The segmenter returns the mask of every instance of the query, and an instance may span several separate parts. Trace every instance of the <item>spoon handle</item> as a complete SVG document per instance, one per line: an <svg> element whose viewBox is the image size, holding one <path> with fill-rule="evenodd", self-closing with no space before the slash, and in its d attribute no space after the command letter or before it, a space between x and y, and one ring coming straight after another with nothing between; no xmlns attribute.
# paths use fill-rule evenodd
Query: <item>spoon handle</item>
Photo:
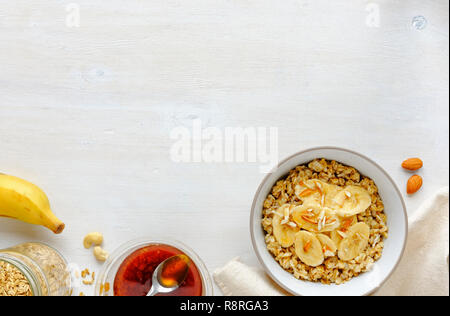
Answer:
<svg viewBox="0 0 450 316"><path fill-rule="evenodd" d="M148 296L156 296L154 295L158 294L158 290L157 292L156 287L152 286L150 290L147 295Z"/></svg>

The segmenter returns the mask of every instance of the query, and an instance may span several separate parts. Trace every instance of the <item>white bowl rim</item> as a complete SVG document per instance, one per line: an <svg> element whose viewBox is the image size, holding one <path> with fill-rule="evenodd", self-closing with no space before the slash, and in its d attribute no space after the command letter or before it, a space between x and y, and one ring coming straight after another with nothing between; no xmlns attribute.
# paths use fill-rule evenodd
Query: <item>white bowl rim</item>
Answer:
<svg viewBox="0 0 450 316"><path fill-rule="evenodd" d="M374 293L384 285L384 284L391 276L397 268L404 254L406 247L408 236L408 231L409 225L407 209L404 199L398 187L392 178L378 163L364 155L352 150L340 147L332 146L321 146L317 147L314 147L303 150L291 155L280 162L274 170L278 170L282 165L296 157L312 151L323 150L337 150L346 152L358 156L372 164L382 172L391 183L395 189L400 199L405 219L405 232L403 244L401 252L394 266L387 276L382 281L379 285L361 296L368 296ZM253 222L255 216L257 199L261 192L262 188L272 174L270 173L264 177L255 194L250 215L250 230L253 249L260 263L268 275L282 288L288 292L295 295L299 295L298 293L294 293L277 278L270 270L267 266L257 250L255 234Z"/></svg>

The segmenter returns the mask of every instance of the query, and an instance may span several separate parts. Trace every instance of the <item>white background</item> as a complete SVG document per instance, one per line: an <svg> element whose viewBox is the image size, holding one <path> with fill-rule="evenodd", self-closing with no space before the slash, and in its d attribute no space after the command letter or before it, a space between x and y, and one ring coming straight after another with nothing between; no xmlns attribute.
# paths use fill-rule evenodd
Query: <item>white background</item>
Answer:
<svg viewBox="0 0 450 316"><path fill-rule="evenodd" d="M449 173L448 0L383 0L377 1L347 0L108 0L86 0L72 1L80 7L80 28L66 26L68 1L44 0L2 0L0 4L0 171L27 179L41 186L49 195L54 211L67 225L66 231L57 237L43 228L0 218L0 249L31 240L47 242L63 252L69 261L98 271L100 267L82 245L83 236L90 231L102 231L106 239L105 248L111 251L123 243L141 236L167 237L184 241L198 252L211 272L237 255L254 262L248 229L249 212L254 193L263 177L256 163L177 164L170 160L170 130L180 126L191 127L192 120L200 118L206 127L279 127L279 159L305 148L322 145L341 146L356 150L374 159L390 173L404 192L408 174L400 169L403 158L418 156L425 160L423 190L406 200L409 213L413 214L421 202L442 186L448 185ZM369 27L366 22L374 3L380 10L380 27ZM415 29L411 22L416 15L424 15L429 23L423 31Z"/></svg>

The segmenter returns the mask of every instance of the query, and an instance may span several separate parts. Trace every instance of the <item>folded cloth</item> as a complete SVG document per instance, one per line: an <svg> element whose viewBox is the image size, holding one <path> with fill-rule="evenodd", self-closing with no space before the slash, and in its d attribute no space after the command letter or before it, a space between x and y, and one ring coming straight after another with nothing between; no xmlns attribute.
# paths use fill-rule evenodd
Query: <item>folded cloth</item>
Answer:
<svg viewBox="0 0 450 316"><path fill-rule="evenodd" d="M449 269L448 265L449 243L449 187L441 190L430 199L425 202L410 219L408 241L403 259L392 276L375 295L382 296L417 296L421 295L432 296L449 296ZM223 267L214 272L214 280L225 296L282 296L288 294L274 283L261 269L251 267L239 261L239 258L235 258Z"/></svg>
<svg viewBox="0 0 450 316"><path fill-rule="evenodd" d="M279 296L290 295L282 289L265 274L263 270L251 267L239 261L239 258L235 258L228 263L222 268L216 270L213 276L216 283L225 296Z"/></svg>
<svg viewBox="0 0 450 316"><path fill-rule="evenodd" d="M393 274L376 294L379 296L449 296L449 268L448 264L449 246L449 189L448 187L441 190L434 196L423 204L410 220L410 226L408 240L404 255L397 269Z"/></svg>

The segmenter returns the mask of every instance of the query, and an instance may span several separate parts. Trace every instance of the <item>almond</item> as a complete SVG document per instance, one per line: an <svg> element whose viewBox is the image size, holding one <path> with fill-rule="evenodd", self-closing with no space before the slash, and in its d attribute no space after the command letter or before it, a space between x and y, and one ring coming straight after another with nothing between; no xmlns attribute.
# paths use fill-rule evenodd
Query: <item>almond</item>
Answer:
<svg viewBox="0 0 450 316"><path fill-rule="evenodd" d="M419 169L423 167L423 162L421 159L417 158L411 158L406 160L402 163L402 167L405 169L414 171Z"/></svg>
<svg viewBox="0 0 450 316"><path fill-rule="evenodd" d="M417 192L422 186L423 184L423 180L421 176L417 175L413 175L408 181L407 186L407 193L409 194L413 194Z"/></svg>

